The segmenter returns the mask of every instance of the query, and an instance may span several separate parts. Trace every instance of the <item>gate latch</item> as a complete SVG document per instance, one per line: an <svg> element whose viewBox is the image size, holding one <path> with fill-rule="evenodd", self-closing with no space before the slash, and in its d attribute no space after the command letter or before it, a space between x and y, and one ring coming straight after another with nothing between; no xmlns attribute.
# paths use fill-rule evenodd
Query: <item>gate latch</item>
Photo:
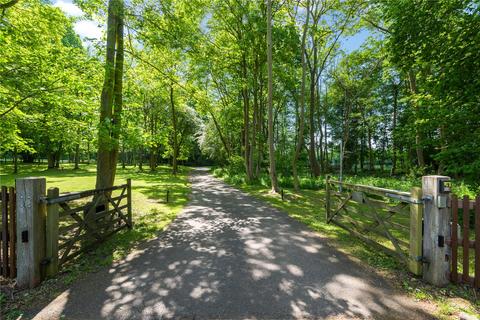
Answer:
<svg viewBox="0 0 480 320"><path fill-rule="evenodd" d="M21 232L21 235L22 243L27 243L28 241L28 230L25 230Z"/></svg>
<svg viewBox="0 0 480 320"><path fill-rule="evenodd" d="M438 235L438 247L442 247L442 249L445 245L445 237L441 235Z"/></svg>

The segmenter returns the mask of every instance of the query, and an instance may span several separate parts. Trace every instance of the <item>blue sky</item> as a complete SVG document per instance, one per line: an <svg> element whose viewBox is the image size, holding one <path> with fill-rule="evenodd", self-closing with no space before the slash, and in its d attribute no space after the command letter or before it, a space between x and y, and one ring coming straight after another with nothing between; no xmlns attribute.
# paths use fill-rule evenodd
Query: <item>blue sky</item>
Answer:
<svg viewBox="0 0 480 320"><path fill-rule="evenodd" d="M344 37L341 42L341 47L342 45L343 50L349 53L361 47L361 46L371 34L368 30L363 29L353 36L349 37Z"/></svg>
<svg viewBox="0 0 480 320"><path fill-rule="evenodd" d="M85 37L86 38L100 39L102 35L103 29L97 22L89 20L82 18L83 14L80 8L75 5L71 0L55 0L54 5L59 8L69 16L72 17L79 18L74 27L76 33L85 41ZM341 39L341 45L343 50L349 53L359 48L363 44L370 34L370 32L366 30L362 30L354 36L349 37L345 37Z"/></svg>

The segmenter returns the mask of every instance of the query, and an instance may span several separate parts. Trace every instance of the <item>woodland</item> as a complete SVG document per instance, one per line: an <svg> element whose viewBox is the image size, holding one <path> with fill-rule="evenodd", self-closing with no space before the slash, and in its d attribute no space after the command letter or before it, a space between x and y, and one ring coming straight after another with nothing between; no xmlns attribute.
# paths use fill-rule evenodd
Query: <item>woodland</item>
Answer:
<svg viewBox="0 0 480 320"><path fill-rule="evenodd" d="M85 13L80 17L70 17L48 0L0 0L0 156L2 164L15 173L22 170L22 164L39 163L47 169L57 168L70 161L77 170L82 163L97 163L97 188L113 186L117 164L152 171L162 164L169 164L174 175L180 165L219 165L232 174L239 174L248 184L263 180L275 192L288 180L298 190L302 179L320 179L328 174L362 175L392 177L418 177L424 174L443 174L477 185L480 168L480 10L478 0L183 0L77 0L73 2ZM99 39L80 38L73 25L82 18L94 21L105 31ZM348 51L344 45L360 34L368 35L359 47Z"/></svg>

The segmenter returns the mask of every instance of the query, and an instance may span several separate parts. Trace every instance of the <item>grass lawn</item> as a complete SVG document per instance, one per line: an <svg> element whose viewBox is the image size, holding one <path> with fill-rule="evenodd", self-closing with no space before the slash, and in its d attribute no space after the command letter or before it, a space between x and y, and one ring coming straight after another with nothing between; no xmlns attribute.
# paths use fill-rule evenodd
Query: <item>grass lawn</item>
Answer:
<svg viewBox="0 0 480 320"><path fill-rule="evenodd" d="M228 183L286 212L294 218L304 223L314 230L329 238L333 245L350 256L361 260L390 279L397 285L401 287L415 298L435 302L438 307L437 317L447 319L456 318L461 311L471 314L478 314L480 310L480 301L472 288L451 285L446 288L439 289L426 284L406 271L406 267L398 260L385 254L373 247L367 245L359 239L353 236L347 231L333 224L327 224L325 216L325 193L323 189L317 190L303 189L299 192L294 192L293 188L283 188L286 200L282 200L280 195L272 195L266 184L247 184L236 176L232 180L227 171L216 169L214 174Z"/></svg>
<svg viewBox="0 0 480 320"><path fill-rule="evenodd" d="M93 271L102 266L106 266L128 254L134 246L143 241L154 238L161 231L173 220L187 202L190 187L187 179L189 168L181 167L180 172L175 176L171 175L171 169L165 166L159 166L156 172L145 171L141 172L137 168L129 167L125 169L118 167L115 184L124 184L127 178L132 178L132 199L134 228L130 230L124 230L114 235L108 240L97 247L94 251L82 256L66 266L56 278L45 281L39 288L16 294L13 299L6 299L6 292L0 294L0 309L10 309L4 314L9 318L15 318L21 314L21 310L36 300L49 297L61 291L75 280L87 272ZM59 187L60 193L95 189L96 165L81 165L80 170L73 170L70 165L62 165L64 169L56 169L46 170L44 165L19 165L19 174L13 176L11 166L0 166L0 185L14 185L15 178L31 176L38 176L45 177L47 181L47 187ZM165 202L167 190L169 190L169 203Z"/></svg>

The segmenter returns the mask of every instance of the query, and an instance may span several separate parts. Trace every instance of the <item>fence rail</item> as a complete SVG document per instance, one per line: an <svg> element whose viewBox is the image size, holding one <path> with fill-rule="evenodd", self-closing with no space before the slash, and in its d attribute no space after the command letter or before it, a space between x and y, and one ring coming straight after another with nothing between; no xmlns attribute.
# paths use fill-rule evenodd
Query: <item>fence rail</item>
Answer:
<svg viewBox="0 0 480 320"><path fill-rule="evenodd" d="M16 198L15 189L11 187L2 186L0 196L0 206L1 210L0 225L0 275L6 278L16 278Z"/></svg>
<svg viewBox="0 0 480 320"><path fill-rule="evenodd" d="M407 265L414 274L421 274L422 267L421 263L422 255L422 203L421 190L414 188L411 193L376 187L341 182L327 178L326 185L326 219L328 223L333 223L346 230L358 238L390 255L397 257Z"/></svg>
<svg viewBox="0 0 480 320"><path fill-rule="evenodd" d="M454 194L451 201L452 209L451 232L451 239L448 244L451 246L451 265L450 280L455 283L464 283L472 285L476 288L480 288L480 195L477 195L476 200L470 200L467 195L460 199ZM473 260L473 278L470 274L470 267ZM459 209L462 209L462 215L459 214ZM473 223L473 232L471 232L471 227ZM461 267L461 274L459 274L459 267ZM462 223L458 224L461 217ZM473 209L473 215L469 213ZM470 238L474 235L474 239Z"/></svg>
<svg viewBox="0 0 480 320"><path fill-rule="evenodd" d="M97 244L103 241L113 234L124 228L132 228L131 182L129 178L125 184L104 189L98 189L60 195L58 188L49 189L47 196L42 198L41 202L47 206L46 243L46 254L48 262L47 275L54 275L66 263L86 251L90 250Z"/></svg>

